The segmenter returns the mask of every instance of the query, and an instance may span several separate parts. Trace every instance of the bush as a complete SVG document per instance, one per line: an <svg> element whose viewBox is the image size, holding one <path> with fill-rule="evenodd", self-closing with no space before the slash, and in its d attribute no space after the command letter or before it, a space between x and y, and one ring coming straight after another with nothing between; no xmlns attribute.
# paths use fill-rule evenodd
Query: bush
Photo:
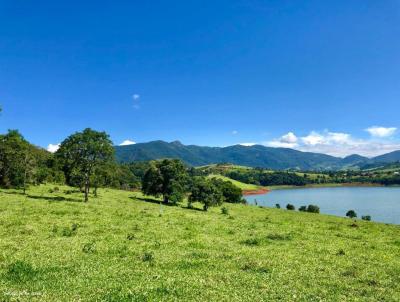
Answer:
<svg viewBox="0 0 400 302"><path fill-rule="evenodd" d="M355 211L353 210L349 210L346 214L346 216L352 219L357 217L357 215Z"/></svg>
<svg viewBox="0 0 400 302"><path fill-rule="evenodd" d="M365 215L367 216L362 216L362 220L369 221L371 221L371 216L369 215Z"/></svg>
<svg viewBox="0 0 400 302"><path fill-rule="evenodd" d="M225 215L229 215L229 209L225 207L222 207L221 210L221 214Z"/></svg>
<svg viewBox="0 0 400 302"><path fill-rule="evenodd" d="M142 261L145 262L152 262L154 259L154 254L151 252L145 252L142 257Z"/></svg>
<svg viewBox="0 0 400 302"><path fill-rule="evenodd" d="M295 206L291 204L287 204L286 208L288 209L286 210L295 210Z"/></svg>
<svg viewBox="0 0 400 302"><path fill-rule="evenodd" d="M302 212L306 212L307 211L307 207L305 206L300 206L298 210Z"/></svg>
<svg viewBox="0 0 400 302"><path fill-rule="evenodd" d="M278 209L282 208L281 207L279 203L278 203L274 206Z"/></svg>
<svg viewBox="0 0 400 302"><path fill-rule="evenodd" d="M320 213L320 210L318 206L314 205L308 205L307 210L307 212L314 213Z"/></svg>

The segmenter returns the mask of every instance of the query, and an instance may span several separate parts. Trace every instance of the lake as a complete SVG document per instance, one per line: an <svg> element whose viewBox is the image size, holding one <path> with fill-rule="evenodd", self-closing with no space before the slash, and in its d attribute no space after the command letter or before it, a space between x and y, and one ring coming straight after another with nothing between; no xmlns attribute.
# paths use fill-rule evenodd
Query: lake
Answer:
<svg viewBox="0 0 400 302"><path fill-rule="evenodd" d="M364 215L370 215L373 221L377 221L387 223L400 224L400 187L336 187L332 188L307 188L274 190L266 194L246 196L245 199L251 204L255 204L255 199L258 205L271 207L275 207L278 202L284 209L288 203L295 205L297 210L299 206L313 204L319 206L321 214L329 214L339 216L345 216L346 212L351 209L356 211L358 218Z"/></svg>

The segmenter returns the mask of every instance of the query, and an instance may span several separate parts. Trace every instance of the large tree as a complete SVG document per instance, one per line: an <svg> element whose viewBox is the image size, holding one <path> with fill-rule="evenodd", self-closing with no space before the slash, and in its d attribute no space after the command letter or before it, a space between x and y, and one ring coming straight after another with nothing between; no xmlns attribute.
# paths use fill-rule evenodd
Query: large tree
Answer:
<svg viewBox="0 0 400 302"><path fill-rule="evenodd" d="M33 145L29 144L17 130L9 130L7 134L4 135L0 135L0 186L7 187L24 188L24 193L28 184L33 180L36 167L36 162L35 153L37 150Z"/></svg>
<svg viewBox="0 0 400 302"><path fill-rule="evenodd" d="M189 197L189 205L194 202L199 202L203 204L204 211L207 211L209 207L213 206L217 206L223 204L224 198L222 191L214 184L214 182L210 180L203 177L195 177L192 184L191 189L191 193Z"/></svg>
<svg viewBox="0 0 400 302"><path fill-rule="evenodd" d="M184 196L187 179L187 169L181 161L176 159L164 159L164 160L152 162L151 166L146 172L143 178L142 185L142 189L145 194L155 196L155 197L162 196L165 204L169 202L176 203L182 201Z"/></svg>
<svg viewBox="0 0 400 302"><path fill-rule="evenodd" d="M60 160L63 166L67 181L71 181L75 179L77 183L84 187L84 199L86 203L89 197L90 181L93 174L99 167L114 159L114 149L111 141L105 132L99 132L88 128L81 132L78 132L70 136L62 142L56 155Z"/></svg>
<svg viewBox="0 0 400 302"><path fill-rule="evenodd" d="M223 195L224 199L225 202L232 203L241 203L243 199L243 194L241 189L229 181L224 181L220 179L214 178L212 178L212 181L215 186L219 188Z"/></svg>

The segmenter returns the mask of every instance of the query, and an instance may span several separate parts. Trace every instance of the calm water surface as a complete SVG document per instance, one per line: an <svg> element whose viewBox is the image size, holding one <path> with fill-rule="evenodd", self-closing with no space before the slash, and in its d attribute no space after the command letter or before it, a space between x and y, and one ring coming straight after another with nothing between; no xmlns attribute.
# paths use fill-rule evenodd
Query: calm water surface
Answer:
<svg viewBox="0 0 400 302"><path fill-rule="evenodd" d="M270 192L266 194L260 195L247 196L246 199L250 204L255 204L256 200L258 205L274 207L277 202L284 209L289 202L296 206L296 211L299 206L312 204L319 205L321 213L339 216L345 216L346 212L351 209L355 210L359 218L363 215L370 215L373 221L385 222L386 223L400 224L400 187L338 187L336 188L306 188L298 189L276 190Z"/></svg>

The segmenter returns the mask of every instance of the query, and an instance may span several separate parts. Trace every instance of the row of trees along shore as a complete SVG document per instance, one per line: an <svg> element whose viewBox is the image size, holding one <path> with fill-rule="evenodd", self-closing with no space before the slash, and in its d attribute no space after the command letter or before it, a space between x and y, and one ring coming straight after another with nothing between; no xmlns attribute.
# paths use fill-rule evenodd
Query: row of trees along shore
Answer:
<svg viewBox="0 0 400 302"><path fill-rule="evenodd" d="M110 187L129 190L142 189L144 194L162 198L163 203L176 204L187 198L190 207L195 202L201 202L205 211L212 206L216 206L226 202L236 203L243 202L241 190L230 182L196 175L195 169L189 168L179 160L173 159L126 164L120 164L115 161L113 145L108 134L87 128L81 132L76 132L65 139L54 154L31 144L16 130L9 130L7 134L0 135L0 187L23 189L24 195L28 186L46 183L66 184L80 189L84 195L84 201L88 202L91 191L96 196L98 187Z"/></svg>

